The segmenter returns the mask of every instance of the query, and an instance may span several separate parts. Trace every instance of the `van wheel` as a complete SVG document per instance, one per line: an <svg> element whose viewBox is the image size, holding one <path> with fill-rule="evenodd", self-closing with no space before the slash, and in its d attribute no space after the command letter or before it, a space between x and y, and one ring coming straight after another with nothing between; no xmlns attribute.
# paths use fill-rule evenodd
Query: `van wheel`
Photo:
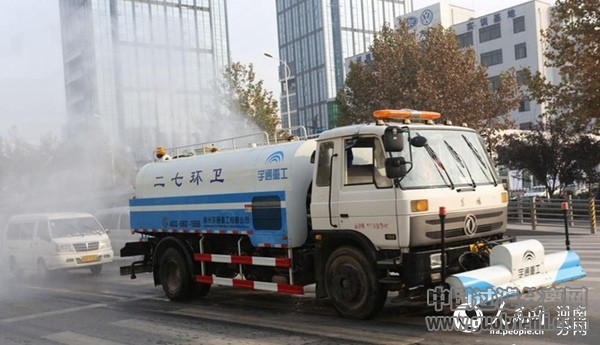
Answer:
<svg viewBox="0 0 600 345"><path fill-rule="evenodd" d="M11 256L9 260L9 268L10 274L14 276L15 277L20 278L23 276L23 272L18 265L15 258Z"/></svg>
<svg viewBox="0 0 600 345"><path fill-rule="evenodd" d="M37 260L37 274L39 278L43 279L47 279L49 276L49 272L47 267L43 259L41 259L41 258Z"/></svg>
<svg viewBox="0 0 600 345"><path fill-rule="evenodd" d="M162 286L166 296L170 299L176 301L182 301L190 299L194 291L195 284L190 277L189 267L187 265L181 253L177 250L173 248L167 248L163 254L160 261L159 275Z"/></svg>
<svg viewBox="0 0 600 345"><path fill-rule="evenodd" d="M93 276L94 275L99 275L101 273L102 269L103 266L101 265L90 266L90 270Z"/></svg>
<svg viewBox="0 0 600 345"><path fill-rule="evenodd" d="M385 303L387 296L387 289L379 283L375 269L375 265L370 262L361 251L353 247L341 247L334 251L327 261L325 269L325 282L328 295L331 299L335 308L342 317L357 319L364 319L369 318L379 312Z"/></svg>

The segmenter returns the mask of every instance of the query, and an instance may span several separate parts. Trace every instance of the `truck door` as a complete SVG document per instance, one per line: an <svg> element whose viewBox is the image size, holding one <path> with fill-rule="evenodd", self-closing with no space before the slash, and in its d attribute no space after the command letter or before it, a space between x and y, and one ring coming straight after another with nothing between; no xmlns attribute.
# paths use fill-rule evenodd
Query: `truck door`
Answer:
<svg viewBox="0 0 600 345"><path fill-rule="evenodd" d="M378 137L353 137L344 139L344 153L340 160L340 166L342 173L338 175L342 181L333 181L333 186L339 186L336 207L331 207L337 211L335 215L339 217L339 229L352 230L360 232L370 239L375 246L383 248L388 247L397 247L398 243L397 232L396 197L392 180L386 177L385 168L385 154L382 143Z"/></svg>

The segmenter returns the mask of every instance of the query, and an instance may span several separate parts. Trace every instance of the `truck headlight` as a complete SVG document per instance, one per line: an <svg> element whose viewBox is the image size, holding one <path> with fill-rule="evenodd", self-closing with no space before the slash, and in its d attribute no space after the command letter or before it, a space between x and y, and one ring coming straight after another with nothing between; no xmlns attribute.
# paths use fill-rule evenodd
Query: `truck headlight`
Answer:
<svg viewBox="0 0 600 345"><path fill-rule="evenodd" d="M430 254L430 268L433 269L441 269L442 266L441 253Z"/></svg>

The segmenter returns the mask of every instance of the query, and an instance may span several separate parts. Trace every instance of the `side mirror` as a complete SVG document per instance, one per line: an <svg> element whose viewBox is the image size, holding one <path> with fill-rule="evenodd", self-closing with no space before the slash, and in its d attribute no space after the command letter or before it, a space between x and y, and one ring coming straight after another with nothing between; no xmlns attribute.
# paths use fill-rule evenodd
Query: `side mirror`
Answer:
<svg viewBox="0 0 600 345"><path fill-rule="evenodd" d="M401 152L403 149L403 134L402 136L403 131L400 127L394 126L390 126L385 129L383 136L383 141L384 147L387 152Z"/></svg>
<svg viewBox="0 0 600 345"><path fill-rule="evenodd" d="M386 176L389 178L401 178L405 176L407 172L406 167L406 162L404 157L394 157L386 159L385 164Z"/></svg>

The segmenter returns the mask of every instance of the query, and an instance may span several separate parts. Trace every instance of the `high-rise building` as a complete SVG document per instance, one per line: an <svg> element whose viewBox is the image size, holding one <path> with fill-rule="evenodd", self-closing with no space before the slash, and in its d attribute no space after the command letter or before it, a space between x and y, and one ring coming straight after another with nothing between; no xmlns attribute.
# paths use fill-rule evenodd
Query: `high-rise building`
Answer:
<svg viewBox="0 0 600 345"><path fill-rule="evenodd" d="M145 157L157 145L175 146L195 142L195 132L201 124L201 117L214 107L215 98L212 91L225 66L229 64L229 50L226 9L226 0L60 0L60 7L67 113L70 130L77 130L78 124L98 123L109 134L113 145L117 143L128 146L137 158Z"/></svg>
<svg viewBox="0 0 600 345"><path fill-rule="evenodd" d="M278 25L280 59L290 67L291 75L287 82L290 89L286 90L286 67L282 65L279 72L282 85L282 114L286 114L286 96L290 101L291 126L303 125L311 134L335 126L339 112L335 103L336 92L343 86L345 77L344 68L345 58L366 52L371 44L375 35L385 23L393 26L395 18L412 10L412 0L278 0L276 4ZM282 116L283 127L289 127L286 116Z"/></svg>

